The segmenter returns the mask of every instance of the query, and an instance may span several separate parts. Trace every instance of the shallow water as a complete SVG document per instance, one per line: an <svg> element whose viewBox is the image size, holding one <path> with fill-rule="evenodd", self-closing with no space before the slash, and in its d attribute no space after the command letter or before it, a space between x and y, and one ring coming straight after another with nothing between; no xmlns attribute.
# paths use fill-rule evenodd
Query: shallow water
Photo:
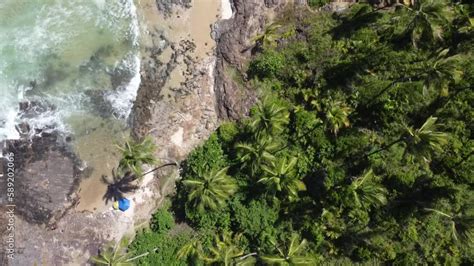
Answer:
<svg viewBox="0 0 474 266"><path fill-rule="evenodd" d="M139 85L138 24L133 0L1 0L0 8L0 140L18 138L20 134L14 125L24 122L29 123L30 131L22 133L32 135L45 131L60 130L79 138L86 133L81 117L93 117L92 120L103 119L103 125L110 123L121 123L124 127ZM22 113L19 106L19 102L32 102L29 113Z"/></svg>

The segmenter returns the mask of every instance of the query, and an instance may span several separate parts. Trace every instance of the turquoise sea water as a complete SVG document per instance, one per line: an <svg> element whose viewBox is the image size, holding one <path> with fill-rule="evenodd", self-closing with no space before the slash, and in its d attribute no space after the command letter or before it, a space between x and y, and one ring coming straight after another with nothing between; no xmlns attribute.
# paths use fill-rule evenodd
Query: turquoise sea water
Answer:
<svg viewBox="0 0 474 266"><path fill-rule="evenodd" d="M23 122L29 123L30 131L22 133L31 135L46 131L57 130L69 133L82 132L81 127L85 116L87 120L116 121L124 123L130 111L139 85L138 24L133 0L0 0L0 140L18 138L20 134L15 126ZM20 102L30 102L28 114L20 112Z"/></svg>

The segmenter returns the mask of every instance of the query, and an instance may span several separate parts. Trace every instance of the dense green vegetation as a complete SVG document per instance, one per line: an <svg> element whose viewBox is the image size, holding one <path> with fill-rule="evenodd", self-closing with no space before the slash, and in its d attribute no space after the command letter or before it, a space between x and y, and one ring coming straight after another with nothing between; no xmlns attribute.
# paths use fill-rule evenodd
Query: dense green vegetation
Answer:
<svg viewBox="0 0 474 266"><path fill-rule="evenodd" d="M183 165L183 181L179 183L172 207L176 219L191 226L193 230L174 230L174 222L167 210L160 210L153 219L151 229L140 233L130 247L135 256L150 249L158 248L152 255L140 258L140 263L146 265L262 265L305 265L365 263L385 263L399 265L474 265L474 256L472 228L474 222L473 195L474 143L472 138L474 93L472 89L474 75L473 44L473 7L461 2L415 1L415 6L377 10L367 5L355 5L345 14L335 15L323 13L283 21L257 38L260 50L248 67L248 83L260 92L262 101L252 109L250 117L242 121L224 123L204 144L193 151Z"/></svg>

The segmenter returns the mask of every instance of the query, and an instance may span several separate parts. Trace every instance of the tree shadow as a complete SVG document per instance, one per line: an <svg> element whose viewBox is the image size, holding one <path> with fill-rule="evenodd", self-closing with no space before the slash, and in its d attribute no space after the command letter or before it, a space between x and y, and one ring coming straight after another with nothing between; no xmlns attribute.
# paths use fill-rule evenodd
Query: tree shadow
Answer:
<svg viewBox="0 0 474 266"><path fill-rule="evenodd" d="M126 193L132 192L139 188L139 186L132 183L138 178L132 172L128 171L122 176L117 173L115 169L113 169L111 178L105 175L102 176L102 182L107 185L107 190L103 197L107 205L108 201L115 201L125 197Z"/></svg>
<svg viewBox="0 0 474 266"><path fill-rule="evenodd" d="M349 14L345 13L341 15L333 15L342 22L337 26L332 29L331 32L334 38L338 39L351 37L353 33L362 28L366 27L370 24L375 23L382 15L377 9L373 9L370 5L360 5L355 7L358 9L350 10Z"/></svg>

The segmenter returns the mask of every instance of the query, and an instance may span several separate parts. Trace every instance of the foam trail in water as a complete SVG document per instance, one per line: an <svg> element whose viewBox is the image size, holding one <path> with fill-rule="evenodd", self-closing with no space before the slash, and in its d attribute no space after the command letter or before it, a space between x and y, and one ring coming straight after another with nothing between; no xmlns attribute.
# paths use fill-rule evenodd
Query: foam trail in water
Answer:
<svg viewBox="0 0 474 266"><path fill-rule="evenodd" d="M69 133L73 133L66 122L70 116L76 116L89 111L92 98L102 94L113 107L115 117L125 120L129 116L140 82L140 60L138 54L139 29L136 8L132 0L121 0L113 1L97 0L91 1L73 0L54 2L28 2L13 0L2 0L0 6L0 90L0 141L6 139L16 139L20 137L17 125L27 123L30 128L30 136L38 132L46 132L56 130ZM126 80L128 85L121 84L118 88L113 88L106 69L121 67L125 76L132 74L131 80ZM19 113L19 103L28 101L54 107L45 111L27 115ZM31 92L24 95L24 91L19 84L32 84ZM100 93L85 93L91 91L104 92Z"/></svg>
<svg viewBox="0 0 474 266"><path fill-rule="evenodd" d="M133 69L134 76L133 77L128 84L129 85L119 87L116 91L108 93L106 96L107 102L108 100L111 104L114 111L114 116L119 119L126 119L130 115L134 100L136 99L138 89L141 81L140 72L140 61L139 57L135 55L131 61L124 61L125 66L129 69Z"/></svg>

